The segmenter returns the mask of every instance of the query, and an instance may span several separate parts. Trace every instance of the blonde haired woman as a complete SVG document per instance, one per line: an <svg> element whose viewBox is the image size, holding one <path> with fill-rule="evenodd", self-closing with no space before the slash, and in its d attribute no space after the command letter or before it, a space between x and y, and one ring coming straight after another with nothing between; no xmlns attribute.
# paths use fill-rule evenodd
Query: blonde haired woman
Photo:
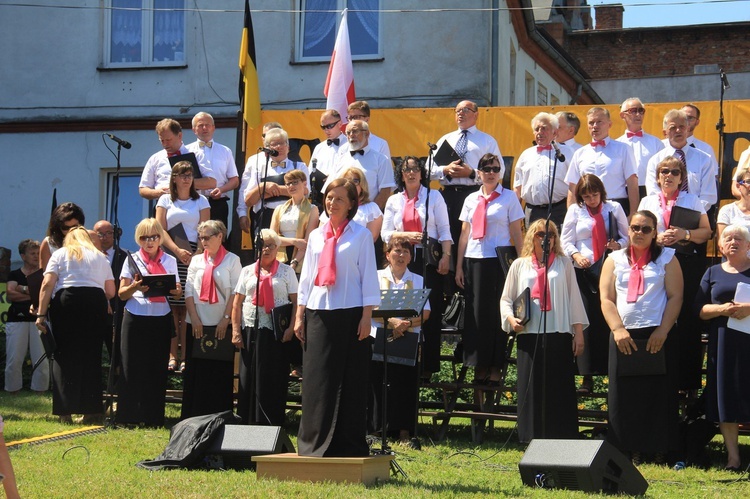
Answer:
<svg viewBox="0 0 750 499"><path fill-rule="evenodd" d="M45 271L36 323L41 333L47 333L45 322L48 314L57 344L52 370L53 382L53 414L60 416L61 422L72 422L71 414L84 414L83 423L100 423L102 416L102 353L103 339L108 323L108 301L115 295L115 283L110 265L105 255L96 249L86 229L78 225L67 232L62 247L51 255Z"/></svg>

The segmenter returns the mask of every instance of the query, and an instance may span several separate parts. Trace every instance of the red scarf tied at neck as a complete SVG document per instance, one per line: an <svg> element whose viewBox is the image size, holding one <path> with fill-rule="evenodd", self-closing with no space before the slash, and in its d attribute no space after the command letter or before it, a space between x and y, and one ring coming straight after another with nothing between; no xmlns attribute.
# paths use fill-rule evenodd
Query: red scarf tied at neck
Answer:
<svg viewBox="0 0 750 499"><path fill-rule="evenodd" d="M325 244L318 262L318 272L316 276L314 284L317 286L331 286L335 284L336 280L336 264L335 260L336 246L338 241L349 222L348 218L339 226L338 231L335 232L331 224L330 220L325 224L322 230L325 240Z"/></svg>
<svg viewBox="0 0 750 499"><path fill-rule="evenodd" d="M595 262L599 260L604 254L607 242L607 235L604 220L602 213L603 207L603 202L598 207L595 214L590 207L586 206L589 214L594 219L594 224L592 230L592 235L593 257Z"/></svg>
<svg viewBox="0 0 750 499"><path fill-rule="evenodd" d="M256 302L256 293L253 294L252 303L263 307L266 312L270 314L275 305L274 298L272 280L273 276L276 274L279 267L279 261L274 259L267 275L261 275L260 261L255 263L255 273L258 280L259 289L257 295L259 298L259 303Z"/></svg>
<svg viewBox="0 0 750 499"><path fill-rule="evenodd" d="M651 261L650 247L642 254L640 258L636 260L635 249L632 245L629 250L630 253L631 269L628 285L627 303L635 303L638 297L644 293L644 279L643 268Z"/></svg>
<svg viewBox="0 0 750 499"><path fill-rule="evenodd" d="M484 239L486 232L486 215L487 205L495 199L499 197L500 193L495 190L487 197L484 196L480 188L478 199L478 203L472 218L472 239Z"/></svg>
<svg viewBox="0 0 750 499"><path fill-rule="evenodd" d="M416 202L418 201L419 189L418 189L414 197L410 199L406 191L402 192L405 199L405 203L402 220L403 222L403 230L409 232L422 232L423 228L419 214L416 209Z"/></svg>
<svg viewBox="0 0 750 499"><path fill-rule="evenodd" d="M670 228L670 223L672 208L676 205L676 201L679 194L677 189L672 197L668 198L664 195L663 191L659 191L659 195L660 203L662 210L663 221L666 229Z"/></svg>
<svg viewBox="0 0 750 499"><path fill-rule="evenodd" d="M141 258L146 267L147 271L149 275L153 275L168 274L161 263L161 259L163 254L163 250L160 247L152 260L142 247L139 252ZM153 303L162 303L166 302L166 297L162 296L146 298Z"/></svg>
<svg viewBox="0 0 750 499"><path fill-rule="evenodd" d="M218 303L218 294L215 284L213 272L215 268L219 266L227 253L226 249L221 245L216 255L213 259L213 263L209 260L209 256L206 250L203 254L205 263L205 267L202 279L199 299L210 304Z"/></svg>
<svg viewBox="0 0 750 499"><path fill-rule="evenodd" d="M547 267L541 265L536 256L536 254L532 254L532 265L537 275L533 286L531 290L531 298L535 298L539 299L540 307L542 311L551 311L551 297L549 287L549 283L546 277L545 269L551 267L555 259L555 254L551 251L548 258ZM542 300L542 290L546 291L544 300Z"/></svg>

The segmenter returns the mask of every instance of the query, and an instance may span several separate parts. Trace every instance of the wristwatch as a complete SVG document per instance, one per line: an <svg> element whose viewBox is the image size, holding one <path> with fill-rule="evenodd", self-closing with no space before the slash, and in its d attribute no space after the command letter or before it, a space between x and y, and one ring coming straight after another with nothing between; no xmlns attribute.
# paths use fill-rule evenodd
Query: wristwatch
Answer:
<svg viewBox="0 0 750 499"><path fill-rule="evenodd" d="M690 242L691 236L690 230L686 230L685 240Z"/></svg>
<svg viewBox="0 0 750 499"><path fill-rule="evenodd" d="M229 319L231 318L230 315L224 314L223 318L225 319Z"/></svg>

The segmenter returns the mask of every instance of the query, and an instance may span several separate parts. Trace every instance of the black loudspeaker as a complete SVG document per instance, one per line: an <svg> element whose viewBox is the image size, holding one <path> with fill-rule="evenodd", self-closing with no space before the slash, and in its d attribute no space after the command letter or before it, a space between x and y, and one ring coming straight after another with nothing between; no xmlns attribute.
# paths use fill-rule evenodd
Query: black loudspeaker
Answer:
<svg viewBox="0 0 750 499"><path fill-rule="evenodd" d="M273 454L295 452L293 444L283 429L277 426L224 425L216 434L205 453L208 456L218 456L223 462L222 468L241 469L255 469L255 463L250 459L254 456Z"/></svg>
<svg viewBox="0 0 750 499"><path fill-rule="evenodd" d="M553 440L536 439L531 441L519 464L521 479L525 485L542 488L557 488L592 492L621 493L632 495L644 495L648 488L648 483L628 458L607 442L596 440Z"/></svg>

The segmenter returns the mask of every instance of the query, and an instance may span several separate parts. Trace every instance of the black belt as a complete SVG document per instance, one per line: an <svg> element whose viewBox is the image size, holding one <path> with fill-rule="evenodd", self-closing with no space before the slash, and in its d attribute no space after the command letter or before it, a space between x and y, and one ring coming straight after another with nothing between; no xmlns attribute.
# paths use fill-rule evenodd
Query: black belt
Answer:
<svg viewBox="0 0 750 499"><path fill-rule="evenodd" d="M534 209L545 209L549 208L550 204L544 205L534 205L527 202L525 206ZM551 205L553 208L559 206L564 203L566 203L567 199L564 199L554 203Z"/></svg>
<svg viewBox="0 0 750 499"><path fill-rule="evenodd" d="M473 189L476 190L479 185L473 185L475 186L467 185L442 185L443 190L448 190L458 192L465 191L469 189Z"/></svg>
<svg viewBox="0 0 750 499"><path fill-rule="evenodd" d="M209 197L208 199L210 203L217 203L222 201L226 202L229 201L229 197L224 197L217 199L216 199Z"/></svg>

